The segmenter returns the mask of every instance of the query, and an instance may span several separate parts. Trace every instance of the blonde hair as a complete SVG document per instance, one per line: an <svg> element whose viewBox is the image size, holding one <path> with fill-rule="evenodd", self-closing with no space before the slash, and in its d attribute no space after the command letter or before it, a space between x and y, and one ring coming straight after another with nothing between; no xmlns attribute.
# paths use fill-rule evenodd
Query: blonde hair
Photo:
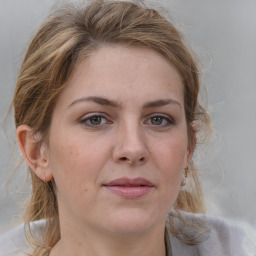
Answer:
<svg viewBox="0 0 256 256"><path fill-rule="evenodd" d="M59 95L65 87L71 76L78 62L100 47L106 45L123 44L133 46L147 47L161 54L176 67L183 80L184 88L184 101L187 126L190 148L194 147L196 143L196 133L202 129L209 127L209 118L205 110L198 102L199 84L199 71L195 59L186 45L179 31L164 17L155 10L147 7L142 3L125 1L111 1L97 0L92 2L87 6L78 6L68 5L53 12L39 29L30 44L20 69L13 101L16 127L26 124L32 128L34 132L42 134L42 140L46 140L51 121L52 112ZM49 252L60 238L60 231L57 201L55 191L55 184L54 179L46 183L38 178L30 168L28 168L32 184L32 189L25 215L25 223L31 236L30 240L35 245L33 255L43 255ZM190 239L185 239L181 231L176 228L172 219L176 217L181 219L180 210L195 213L204 212L203 198L195 167L191 161L188 173L190 185L187 191L180 191L170 216L171 232L180 239L188 243L195 243ZM30 230L30 223L42 219L46 219L46 225L43 230L43 236L36 237L35 233Z"/></svg>

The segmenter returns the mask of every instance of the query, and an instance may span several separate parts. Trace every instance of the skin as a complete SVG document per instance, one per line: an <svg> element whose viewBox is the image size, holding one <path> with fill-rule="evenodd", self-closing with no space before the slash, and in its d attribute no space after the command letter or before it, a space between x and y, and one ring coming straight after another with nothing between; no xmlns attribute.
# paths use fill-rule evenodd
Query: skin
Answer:
<svg viewBox="0 0 256 256"><path fill-rule="evenodd" d="M49 180L54 177L57 187L57 196L60 215L61 239L53 249L50 255L134 255L165 255L164 235L165 219L166 215L176 200L180 187L182 170L187 167L192 154L188 147L187 127L185 118L182 81L177 71L164 57L149 49L119 46L104 46L79 63L72 78L60 96L54 109L47 143L43 142L40 146L35 143L31 128L23 125L16 130L21 149L29 165L41 179ZM141 177L151 182L153 186L149 193L137 198L125 198L106 189L105 184L122 177L135 178Z"/></svg>

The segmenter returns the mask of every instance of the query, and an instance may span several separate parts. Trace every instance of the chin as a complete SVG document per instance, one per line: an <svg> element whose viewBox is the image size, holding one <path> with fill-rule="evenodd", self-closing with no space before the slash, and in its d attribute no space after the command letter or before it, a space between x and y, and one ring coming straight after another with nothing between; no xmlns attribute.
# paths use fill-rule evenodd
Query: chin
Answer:
<svg viewBox="0 0 256 256"><path fill-rule="evenodd" d="M107 229L112 233L116 233L122 235L132 235L139 234L147 232L151 229L158 225L162 225L162 223L165 223L165 215L161 219L159 216L155 216L152 214L142 211L138 209L129 209L131 210L121 211L117 213L113 214L112 214L109 221L107 221L108 225Z"/></svg>

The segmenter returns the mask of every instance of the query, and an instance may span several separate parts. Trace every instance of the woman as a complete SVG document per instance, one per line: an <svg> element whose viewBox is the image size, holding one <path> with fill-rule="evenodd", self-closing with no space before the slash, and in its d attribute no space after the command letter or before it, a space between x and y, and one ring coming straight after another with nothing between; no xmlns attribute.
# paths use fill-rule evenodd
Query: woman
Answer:
<svg viewBox="0 0 256 256"><path fill-rule="evenodd" d="M31 43L22 64L13 101L18 142L31 176L32 190L25 216L26 240L22 225L0 238L3 255L83 255L230 255L247 255L244 247L243 232L221 220L204 217L204 206L199 183L193 161L193 154L201 132L209 127L209 117L198 101L199 81L199 72L193 56L183 42L182 37L172 24L155 10L146 7L142 4L123 1L95 1L85 7L76 8L69 6L54 12L40 28Z"/></svg>

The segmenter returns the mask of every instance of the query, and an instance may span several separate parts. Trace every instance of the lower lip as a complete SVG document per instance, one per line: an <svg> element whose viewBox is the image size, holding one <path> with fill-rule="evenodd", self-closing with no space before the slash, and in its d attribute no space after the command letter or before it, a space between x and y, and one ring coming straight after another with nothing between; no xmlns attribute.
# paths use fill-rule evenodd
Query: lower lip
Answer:
<svg viewBox="0 0 256 256"><path fill-rule="evenodd" d="M153 187L147 186L130 187L120 186L105 186L107 189L116 194L122 197L127 198L131 198L129 199L135 198L139 198L146 195L151 191L153 190Z"/></svg>

